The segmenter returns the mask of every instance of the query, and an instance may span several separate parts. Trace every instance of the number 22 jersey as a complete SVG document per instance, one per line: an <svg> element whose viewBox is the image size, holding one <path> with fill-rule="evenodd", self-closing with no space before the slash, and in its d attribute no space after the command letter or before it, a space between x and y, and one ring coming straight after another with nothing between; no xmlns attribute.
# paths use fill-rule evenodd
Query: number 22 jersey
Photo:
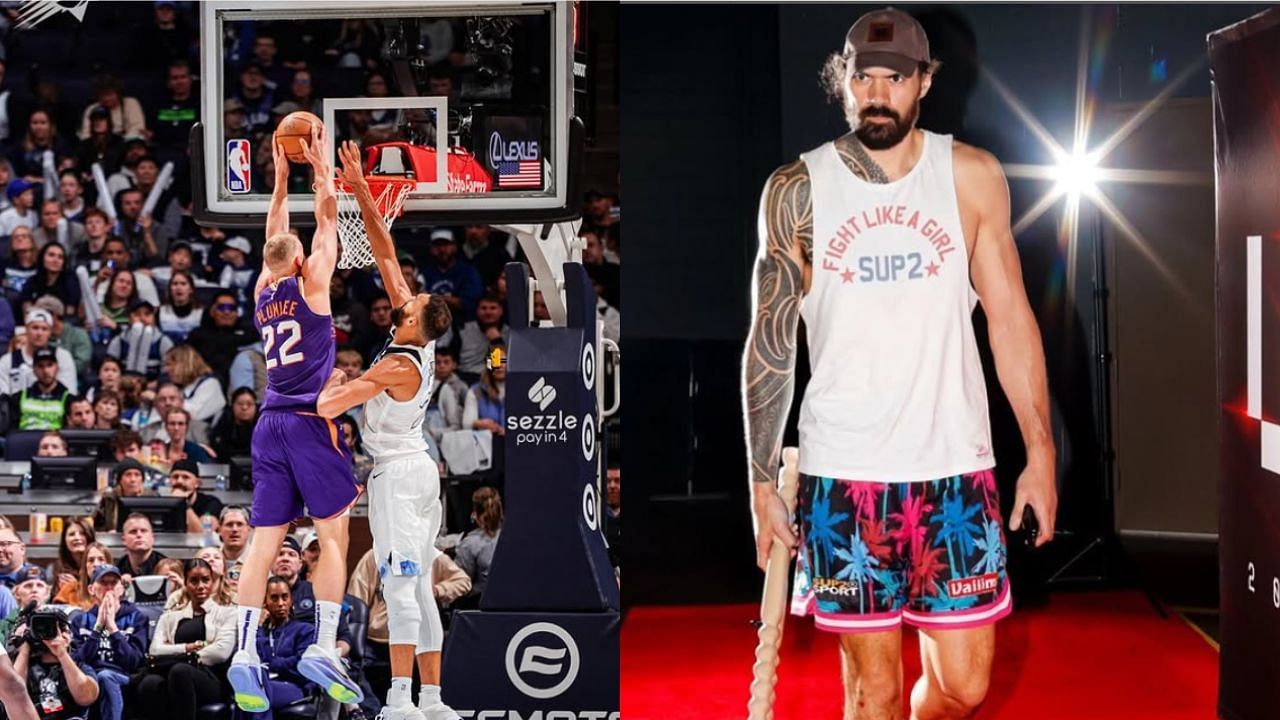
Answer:
<svg viewBox="0 0 1280 720"><path fill-rule="evenodd" d="M335 366L336 344L331 316L317 314L310 309L303 294L300 276L289 276L265 288L259 295L254 316L254 323L261 336L267 371L267 389L261 410L315 412L317 399Z"/></svg>

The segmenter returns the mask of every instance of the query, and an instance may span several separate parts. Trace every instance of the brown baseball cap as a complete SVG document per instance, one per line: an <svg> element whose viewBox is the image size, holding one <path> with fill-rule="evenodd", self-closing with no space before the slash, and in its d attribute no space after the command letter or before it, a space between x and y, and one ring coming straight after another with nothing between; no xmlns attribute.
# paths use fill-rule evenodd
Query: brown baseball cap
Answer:
<svg viewBox="0 0 1280 720"><path fill-rule="evenodd" d="M910 15L892 7L863 14L847 32L843 54L846 59L853 59L855 69L859 70L871 67L885 67L907 76L913 75L921 63L928 63L930 59L928 40L923 27Z"/></svg>

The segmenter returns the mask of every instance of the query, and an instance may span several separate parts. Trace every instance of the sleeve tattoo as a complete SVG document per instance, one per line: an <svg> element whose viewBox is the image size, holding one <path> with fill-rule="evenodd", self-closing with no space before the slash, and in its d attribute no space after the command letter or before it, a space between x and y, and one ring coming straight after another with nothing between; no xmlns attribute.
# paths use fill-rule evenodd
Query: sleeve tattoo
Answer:
<svg viewBox="0 0 1280 720"><path fill-rule="evenodd" d="M743 398L746 420L749 470L752 482L773 483L779 466L782 436L793 398L799 313L803 290L803 266L811 252L813 225L809 178L804 163L798 162L778 170L768 181L763 195L759 221L761 247L755 267L754 316L744 356Z"/></svg>

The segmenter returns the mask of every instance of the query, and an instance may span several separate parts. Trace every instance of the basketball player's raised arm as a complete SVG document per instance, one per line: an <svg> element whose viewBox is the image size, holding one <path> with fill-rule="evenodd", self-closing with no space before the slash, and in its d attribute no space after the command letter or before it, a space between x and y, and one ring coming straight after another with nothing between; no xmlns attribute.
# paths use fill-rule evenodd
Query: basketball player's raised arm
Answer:
<svg viewBox="0 0 1280 720"><path fill-rule="evenodd" d="M265 229L267 239L279 234L287 233L289 229L288 188L289 163L281 146L273 138L272 145L274 172L274 181L272 195L268 210ZM263 288L275 280L268 268L264 257L262 268L259 273L253 296L256 301Z"/></svg>
<svg viewBox="0 0 1280 720"><path fill-rule="evenodd" d="M394 355L387 355L361 376L344 384L328 383L317 399L317 414L327 418L336 418L351 408L364 403L381 392L403 386L416 388L419 381L419 372L413 362L402 356Z"/></svg>
<svg viewBox="0 0 1280 720"><path fill-rule="evenodd" d="M1020 529L1024 505L1031 504L1040 528L1037 546L1052 539L1057 505L1055 477L1056 459L1049 418L1049 400L1045 359L1040 332L1026 295L1018 254L1011 228L1009 191L1001 166L994 156L984 151L970 150L970 157L956 163L958 187L967 187L962 193L977 209L978 223L971 267L971 278L988 319L989 337L999 381L1015 413L1027 452L1027 467L1018 482L1011 522L1011 529Z"/></svg>
<svg viewBox="0 0 1280 720"><path fill-rule="evenodd" d="M343 143L339 151L342 162L342 178L353 191L361 212L364 225L376 263L393 308L400 307L412 299L412 294L402 275L391 235L382 215L377 206L364 175L359 148L355 143L348 141Z"/></svg>
<svg viewBox="0 0 1280 720"><path fill-rule="evenodd" d="M809 176L803 162L797 161L776 171L765 185L758 219L759 251L754 271L753 319L746 345L743 366L743 400L759 567L763 569L775 536L793 549L798 545L785 508L776 490L783 432L793 398L799 316L808 252L812 242L812 211Z"/></svg>
<svg viewBox="0 0 1280 720"><path fill-rule="evenodd" d="M309 304L323 292L323 298L327 300L330 281L336 266L338 253L337 222L337 203L331 164L326 155L326 145L323 126L312 124L312 142L301 141L303 153L312 166L314 172L313 189L314 193L316 228L312 240L311 251L305 262L303 274L311 289L307 291ZM313 308L320 312L328 313L327 305L323 308Z"/></svg>

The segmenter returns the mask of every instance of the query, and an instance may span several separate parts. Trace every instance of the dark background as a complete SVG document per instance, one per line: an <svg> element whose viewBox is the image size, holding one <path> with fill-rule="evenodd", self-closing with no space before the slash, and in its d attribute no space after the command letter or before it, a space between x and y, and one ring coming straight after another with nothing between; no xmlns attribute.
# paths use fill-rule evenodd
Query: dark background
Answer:
<svg viewBox="0 0 1280 720"><path fill-rule="evenodd" d="M825 56L841 47L848 25L874 5L796 5L635 6L621 7L622 157L629 158L625 198L630 239L625 274L627 371L623 377L629 422L623 593L625 604L756 600L759 580L752 559L739 384L742 350L749 324L750 278L757 241L755 223L760 191L771 170L847 130L839 107L828 104L817 80ZM1184 71L1191 73L1172 95L1176 98L1207 98L1210 90L1205 34L1260 12L1264 5L907 5L927 29L934 55L944 64L921 108L920 126L990 150L1005 163L1052 163L1052 158L997 95L989 76L998 77L1062 145L1071 143L1082 22L1087 25L1095 47L1088 64L1089 86L1099 105L1137 104L1153 99ZM1072 305L1060 302L1064 257L1057 243L1057 209L1017 236L1028 293L1044 334L1060 444L1072 448L1063 465L1060 525L1072 532L1052 552L1072 553L1112 524L1098 446L1097 377L1090 339L1094 309L1086 254ZM1001 488L1007 501L1024 459L1016 426L986 360ZM1187 556L1197 557L1205 581L1191 603L1216 604L1213 536L1165 550L1187 572ZM1010 180L1015 219L1048 188L1040 181ZM1114 579L1161 574L1159 559L1141 572L1109 566L1097 571ZM1059 559L1044 554L1024 572L1033 575ZM985 330L980 312L975 320L985 356ZM803 393L803 370L794 405Z"/></svg>

